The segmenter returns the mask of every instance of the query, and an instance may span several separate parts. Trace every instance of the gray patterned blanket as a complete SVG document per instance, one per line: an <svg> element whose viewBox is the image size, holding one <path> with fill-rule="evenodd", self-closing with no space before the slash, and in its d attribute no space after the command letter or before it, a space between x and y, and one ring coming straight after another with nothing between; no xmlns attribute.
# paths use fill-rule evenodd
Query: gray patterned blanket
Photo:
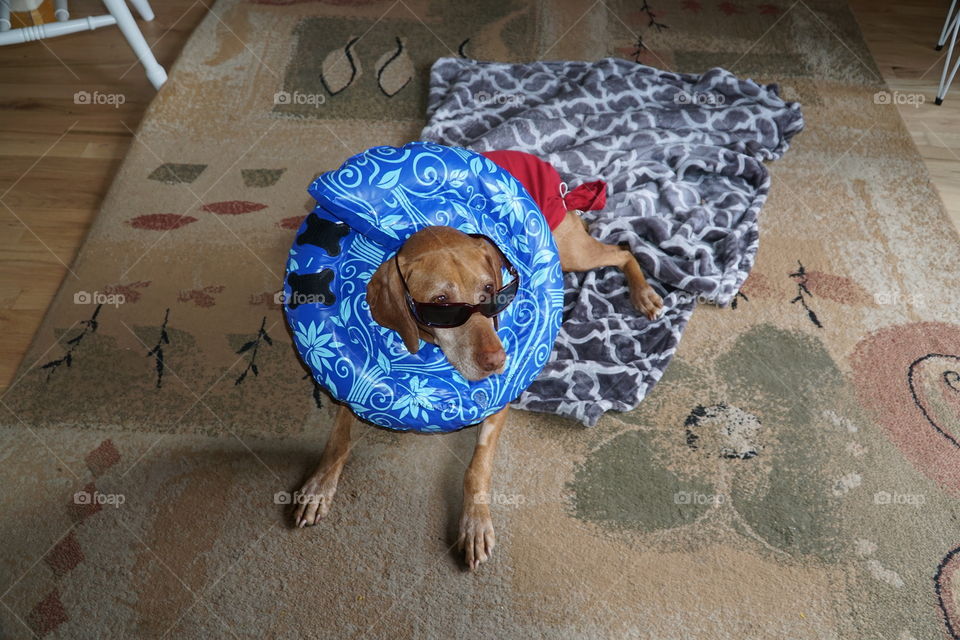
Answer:
<svg viewBox="0 0 960 640"><path fill-rule="evenodd" d="M614 268L565 275L564 321L552 355L541 375L515 403L520 408L568 416L592 427L606 410L624 411L636 407L662 376L698 300L728 305L750 272L758 246L758 216L771 182L762 161L779 158L787 149L789 140L804 127L799 105L782 101L775 85L762 86L717 68L698 76L667 72L619 59L584 62L492 63L445 57L433 64L426 124L421 139L483 151L509 148L532 153L551 163L571 188L600 178L608 183L607 208L583 214L593 236L606 243L629 245L666 304L664 314L652 323L633 309L623 274Z"/></svg>

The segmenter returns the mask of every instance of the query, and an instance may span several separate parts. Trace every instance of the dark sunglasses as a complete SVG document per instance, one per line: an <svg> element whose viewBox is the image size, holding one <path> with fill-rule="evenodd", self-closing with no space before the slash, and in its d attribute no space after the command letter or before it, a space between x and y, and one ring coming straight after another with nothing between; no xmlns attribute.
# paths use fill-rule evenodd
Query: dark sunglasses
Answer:
<svg viewBox="0 0 960 640"><path fill-rule="evenodd" d="M398 274L404 289L404 295L411 313L417 322L430 327L449 328L460 326L467 322L472 315L479 312L486 317L497 320L496 316L506 309L514 299L519 288L519 274L497 245L487 236L480 234L468 234L472 237L483 239L492 245L497 251L503 263L513 280L494 293L489 300L477 304L459 303L427 303L414 300L399 266L399 250L394 259Z"/></svg>

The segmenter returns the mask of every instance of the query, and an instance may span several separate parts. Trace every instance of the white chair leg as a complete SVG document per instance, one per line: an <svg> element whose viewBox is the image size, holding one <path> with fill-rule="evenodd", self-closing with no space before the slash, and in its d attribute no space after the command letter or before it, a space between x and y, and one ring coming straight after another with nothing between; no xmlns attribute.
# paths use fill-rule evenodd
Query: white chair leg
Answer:
<svg viewBox="0 0 960 640"><path fill-rule="evenodd" d="M102 0L107 9L116 20L118 25L134 52L145 69L148 79L157 91L165 82L168 76L163 68L156 60L150 48L139 29L129 9L123 0Z"/></svg>
<svg viewBox="0 0 960 640"><path fill-rule="evenodd" d="M934 104L941 105L960 67L960 54L958 57L952 69L950 69L960 29L960 11L958 11L952 22L949 35L947 37L949 40L948 52L944 60L944 64L937 93Z"/></svg>
<svg viewBox="0 0 960 640"><path fill-rule="evenodd" d="M144 21L152 21L155 17L148 0L130 0L130 2L136 9Z"/></svg>
<svg viewBox="0 0 960 640"><path fill-rule="evenodd" d="M55 17L58 21L63 22L69 20L69 12L67 4L67 0L55 0L55 9L54 13Z"/></svg>
<svg viewBox="0 0 960 640"><path fill-rule="evenodd" d="M10 19L10 0L0 0L0 32L10 30L12 25Z"/></svg>
<svg viewBox="0 0 960 640"><path fill-rule="evenodd" d="M954 9L956 8L957 0L952 0L943 26L940 35L939 39L934 49L938 51L941 50L946 41L947 34L950 31L951 19L954 13Z"/></svg>

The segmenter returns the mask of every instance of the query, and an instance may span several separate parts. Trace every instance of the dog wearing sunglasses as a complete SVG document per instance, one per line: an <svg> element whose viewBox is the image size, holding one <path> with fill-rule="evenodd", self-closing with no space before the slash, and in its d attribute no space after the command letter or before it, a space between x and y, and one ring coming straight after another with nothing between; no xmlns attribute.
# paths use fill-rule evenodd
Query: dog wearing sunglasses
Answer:
<svg viewBox="0 0 960 640"><path fill-rule="evenodd" d="M451 227L428 227L410 236L398 252L376 270L367 287L367 298L374 321L398 333L409 352L417 353L421 339L438 346L454 368L470 381L503 373L507 357L497 333L496 315L512 302L518 281L515 272L501 251L486 237L465 234ZM637 260L627 249L601 243L589 235L578 211L566 210L561 179L552 166L532 156L518 151L500 151L483 154L510 172L526 187L546 217L558 248L562 271L580 272L609 266L621 268L628 282L631 301L650 321L662 311L662 299L647 282ZM473 455L465 473L458 543L468 568L473 570L489 559L496 541L489 507L493 459L498 437L507 419L508 406L481 422ZM341 405L319 464L299 491L294 520L298 527L315 525L328 513L350 449L350 431L355 417L346 405ZM504 286L501 275L505 266L512 277Z"/></svg>

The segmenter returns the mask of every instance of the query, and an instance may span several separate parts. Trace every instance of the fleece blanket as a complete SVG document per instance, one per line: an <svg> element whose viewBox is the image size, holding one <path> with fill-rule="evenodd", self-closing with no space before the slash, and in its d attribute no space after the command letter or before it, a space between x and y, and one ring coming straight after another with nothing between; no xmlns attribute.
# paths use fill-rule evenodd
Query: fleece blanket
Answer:
<svg viewBox="0 0 960 640"><path fill-rule="evenodd" d="M606 410L625 411L636 407L664 373L698 300L723 305L731 303L754 263L759 241L758 217L771 183L763 161L779 158L804 125L799 105L781 100L776 85L761 85L718 68L699 75L677 74L618 59L583 62L494 63L444 57L432 65L427 122L421 139L483 151L513 149L532 153L554 165L570 188L600 178L608 183L607 208L582 214L592 235L605 243L629 245L654 287L664 299L664 314L650 322L631 306L623 273L613 268L565 274L564 321L551 357L540 376L515 403L520 408L564 415L593 427Z"/></svg>

